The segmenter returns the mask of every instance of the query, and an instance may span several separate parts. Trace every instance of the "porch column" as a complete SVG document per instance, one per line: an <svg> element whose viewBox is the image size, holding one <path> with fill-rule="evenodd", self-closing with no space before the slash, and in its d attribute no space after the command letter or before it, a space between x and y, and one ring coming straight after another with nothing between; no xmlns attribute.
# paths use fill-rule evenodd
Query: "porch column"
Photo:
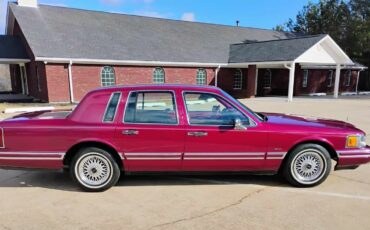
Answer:
<svg viewBox="0 0 370 230"><path fill-rule="evenodd" d="M340 77L340 73L341 69L340 64L337 64L336 67L335 78L334 93L334 98L338 98L339 90Z"/></svg>
<svg viewBox="0 0 370 230"><path fill-rule="evenodd" d="M289 102L293 101L294 89L294 85L295 69L295 62L292 62L290 66L289 68L288 66L289 72L289 79L288 96L288 100Z"/></svg>
<svg viewBox="0 0 370 230"><path fill-rule="evenodd" d="M247 85L247 95L246 95L248 98L253 97L255 96L256 82L256 72L257 70L256 65L249 65L248 68Z"/></svg>

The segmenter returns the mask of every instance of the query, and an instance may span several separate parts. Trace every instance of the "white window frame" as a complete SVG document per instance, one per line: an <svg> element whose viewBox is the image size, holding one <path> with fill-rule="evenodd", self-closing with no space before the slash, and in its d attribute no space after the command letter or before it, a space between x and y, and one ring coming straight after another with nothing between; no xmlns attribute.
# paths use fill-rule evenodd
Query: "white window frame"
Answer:
<svg viewBox="0 0 370 230"><path fill-rule="evenodd" d="M306 70L303 70L302 85L303 88L307 88L308 86L308 82L309 74L308 69L304 69Z"/></svg>
<svg viewBox="0 0 370 230"><path fill-rule="evenodd" d="M101 82L101 86L106 87L112 86L116 85L116 81L115 72L114 68L111 66L104 66L101 70L100 76ZM111 70L113 71L111 72L106 71L108 67L110 71ZM112 79L108 79L113 76L113 81L112 83Z"/></svg>
<svg viewBox="0 0 370 230"><path fill-rule="evenodd" d="M201 68L200 67L197 71L196 78L196 84L199 85L207 85L207 71L205 69Z"/></svg>
<svg viewBox="0 0 370 230"><path fill-rule="evenodd" d="M327 87L332 87L333 77L334 71L333 70L329 70L328 72L327 79ZM330 82L329 80L330 78Z"/></svg>
<svg viewBox="0 0 370 230"><path fill-rule="evenodd" d="M243 79L243 75L241 69L236 69L233 76L233 89L236 90L241 90L242 88ZM239 82L236 81L236 77L237 78L240 77L240 81L238 80Z"/></svg>
<svg viewBox="0 0 370 230"><path fill-rule="evenodd" d="M154 84L164 84L165 82L165 72L163 68L161 67L156 67L155 69L154 67L152 79ZM159 81L158 82L159 77L158 79L159 76L156 75L157 71L161 71L163 75L163 80Z"/></svg>
<svg viewBox="0 0 370 230"><path fill-rule="evenodd" d="M266 88L271 88L272 84L272 73L270 69L266 69L263 77L263 87ZM266 83L266 78L269 78L267 79L268 81L268 85L264 84Z"/></svg>
<svg viewBox="0 0 370 230"><path fill-rule="evenodd" d="M345 85L346 87L350 86L351 82L352 75L352 71L351 70L347 70L346 72Z"/></svg>

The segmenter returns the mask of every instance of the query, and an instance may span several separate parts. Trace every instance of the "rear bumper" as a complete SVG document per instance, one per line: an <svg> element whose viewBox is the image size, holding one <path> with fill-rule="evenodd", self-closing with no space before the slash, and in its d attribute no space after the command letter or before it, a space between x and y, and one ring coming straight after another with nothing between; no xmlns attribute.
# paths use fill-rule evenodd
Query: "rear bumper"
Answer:
<svg viewBox="0 0 370 230"><path fill-rule="evenodd" d="M336 168L336 169L347 168L351 168L351 166L355 167L356 166L370 162L370 146L366 146L366 148L358 149L349 149L345 150L337 151L338 157L338 162Z"/></svg>

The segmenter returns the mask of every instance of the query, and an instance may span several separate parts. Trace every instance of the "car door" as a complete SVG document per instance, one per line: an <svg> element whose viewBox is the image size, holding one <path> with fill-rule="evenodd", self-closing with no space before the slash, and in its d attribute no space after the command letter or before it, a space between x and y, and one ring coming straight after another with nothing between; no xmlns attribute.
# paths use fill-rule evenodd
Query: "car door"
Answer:
<svg viewBox="0 0 370 230"><path fill-rule="evenodd" d="M243 171L260 170L263 166L265 161L267 134L253 121L244 113L224 97L216 94L203 92L183 92L183 97L187 115L188 125L186 129L187 134L186 136L184 157L183 162L183 170L188 171ZM239 129L234 126L235 120L239 123Z"/></svg>
<svg viewBox="0 0 370 230"><path fill-rule="evenodd" d="M175 92L171 91L131 91L126 102L123 118L123 123L119 124L116 131L117 141L124 156L126 169L130 171L175 171L181 169L181 164L182 154L184 150L184 145L185 131L180 125Z"/></svg>

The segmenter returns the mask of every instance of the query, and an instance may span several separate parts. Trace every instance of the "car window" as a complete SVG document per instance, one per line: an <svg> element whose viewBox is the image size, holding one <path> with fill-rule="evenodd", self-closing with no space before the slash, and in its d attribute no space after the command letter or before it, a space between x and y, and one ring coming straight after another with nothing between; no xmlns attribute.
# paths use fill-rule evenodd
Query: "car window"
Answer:
<svg viewBox="0 0 370 230"><path fill-rule="evenodd" d="M184 95L189 123L189 124L194 125L214 125L218 126L225 125L234 125L234 119L240 119L245 126L249 126L249 118L247 117L229 103L222 99L222 98L212 94L206 93L185 93Z"/></svg>
<svg viewBox="0 0 370 230"><path fill-rule="evenodd" d="M127 104L124 118L124 122L129 123L138 123L161 124L177 124L177 116L174 96L172 92L132 92L129 97Z"/></svg>
<svg viewBox="0 0 370 230"><path fill-rule="evenodd" d="M112 94L107 106L106 110L104 115L103 122L113 122L116 112L117 108L121 95L121 93L117 92Z"/></svg>

